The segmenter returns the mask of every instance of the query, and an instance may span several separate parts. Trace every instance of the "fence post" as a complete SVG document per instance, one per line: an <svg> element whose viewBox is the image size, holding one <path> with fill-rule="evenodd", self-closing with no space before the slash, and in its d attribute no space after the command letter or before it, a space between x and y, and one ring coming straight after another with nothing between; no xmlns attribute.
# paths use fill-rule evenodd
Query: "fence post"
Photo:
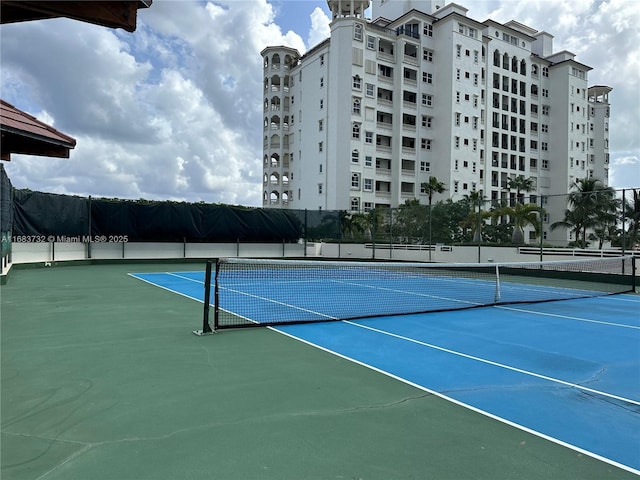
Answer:
<svg viewBox="0 0 640 480"><path fill-rule="evenodd" d="M624 257L626 250L626 238L625 233L626 225L625 221L626 213L626 203L625 194L626 190L624 188L622 191L622 231L621 246L622 254Z"/></svg>
<svg viewBox="0 0 640 480"><path fill-rule="evenodd" d="M92 246L92 236L91 238L92 232L92 220L91 207L92 199L91 195L89 195L88 200L88 238L89 240L87 246L87 258L90 259L92 258L92 254L91 250Z"/></svg>

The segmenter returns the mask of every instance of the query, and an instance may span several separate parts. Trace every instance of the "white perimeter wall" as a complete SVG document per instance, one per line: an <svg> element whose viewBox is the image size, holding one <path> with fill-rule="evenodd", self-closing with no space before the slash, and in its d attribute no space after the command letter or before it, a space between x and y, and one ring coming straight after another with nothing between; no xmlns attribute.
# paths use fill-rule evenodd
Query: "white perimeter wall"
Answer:
<svg viewBox="0 0 640 480"><path fill-rule="evenodd" d="M542 259L538 247L507 247L434 245L430 253L427 245L390 245L320 243L306 243L306 253L304 243L265 244L239 243L91 243L89 257L89 244L80 242L45 242L41 243L12 243L12 264L21 264L89 260L123 260L206 259L222 257L323 258L360 259L456 263L512 262L575 259L581 257L599 257L620 256L620 250L571 249L545 248ZM3 275L9 269L10 265L3 262L2 270ZM640 257L640 251L626 252Z"/></svg>

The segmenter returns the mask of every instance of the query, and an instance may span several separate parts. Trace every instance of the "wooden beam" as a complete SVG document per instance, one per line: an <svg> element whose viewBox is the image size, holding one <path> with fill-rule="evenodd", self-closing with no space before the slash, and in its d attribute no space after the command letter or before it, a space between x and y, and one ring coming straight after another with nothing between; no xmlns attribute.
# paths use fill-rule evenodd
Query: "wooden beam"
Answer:
<svg viewBox="0 0 640 480"><path fill-rule="evenodd" d="M151 5L151 0L140 1L136 0L122 1L19 1L1 0L0 5L0 19L2 23L10 23L64 17L112 28L121 28L129 32L135 31L136 27L138 8L146 8Z"/></svg>

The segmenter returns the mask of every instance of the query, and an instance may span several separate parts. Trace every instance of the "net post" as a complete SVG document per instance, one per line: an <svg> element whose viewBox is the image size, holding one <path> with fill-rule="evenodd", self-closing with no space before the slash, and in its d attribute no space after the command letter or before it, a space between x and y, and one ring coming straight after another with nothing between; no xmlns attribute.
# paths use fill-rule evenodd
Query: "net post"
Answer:
<svg viewBox="0 0 640 480"><path fill-rule="evenodd" d="M500 279L499 266L497 263L495 266L496 283L495 286L494 303L498 303L500 300L501 292L500 283Z"/></svg>
<svg viewBox="0 0 640 480"><path fill-rule="evenodd" d="M206 264L205 276L204 289L204 298L203 321L202 330L197 330L193 331L194 334L200 336L213 333L209 323L210 303L211 276L212 268L212 260L208 260ZM215 317L217 313L217 307L214 313ZM217 305L217 298L216 300L216 307ZM214 327L218 325L214 325Z"/></svg>
<svg viewBox="0 0 640 480"><path fill-rule="evenodd" d="M220 266L220 259L217 259L216 264L215 270L214 287L214 328L213 326L214 333L219 327L219 286L218 277Z"/></svg>
<svg viewBox="0 0 640 480"><path fill-rule="evenodd" d="M631 260L631 270L632 270L631 274L632 278L631 277L632 288L632 292L636 293L637 283L636 262L636 257L632 255Z"/></svg>

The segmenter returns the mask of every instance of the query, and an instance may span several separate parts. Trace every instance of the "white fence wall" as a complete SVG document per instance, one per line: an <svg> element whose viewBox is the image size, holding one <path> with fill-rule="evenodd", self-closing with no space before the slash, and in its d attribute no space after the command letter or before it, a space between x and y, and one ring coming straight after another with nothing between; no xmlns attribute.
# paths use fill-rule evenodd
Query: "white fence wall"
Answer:
<svg viewBox="0 0 640 480"><path fill-rule="evenodd" d="M279 258L294 257L360 259L458 263L512 262L519 261L559 260L598 256L617 256L621 254L621 250L567 249L544 248L542 258L539 249L534 247L506 247L433 245L430 250L427 245L345 244L316 242L307 244L299 243L265 244L255 243L120 243L45 242L41 243L12 243L12 264L71 261L78 260L114 260L187 259L227 257L268 257ZM640 257L640 251L627 252Z"/></svg>

